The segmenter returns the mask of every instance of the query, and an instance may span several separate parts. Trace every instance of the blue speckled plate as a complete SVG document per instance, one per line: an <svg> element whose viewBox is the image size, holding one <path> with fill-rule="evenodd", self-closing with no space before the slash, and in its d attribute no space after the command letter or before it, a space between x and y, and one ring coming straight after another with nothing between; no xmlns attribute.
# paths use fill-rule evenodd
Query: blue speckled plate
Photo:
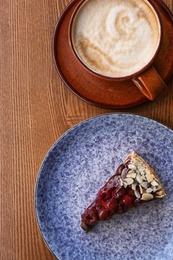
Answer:
<svg viewBox="0 0 173 260"><path fill-rule="evenodd" d="M52 147L44 160L39 173L36 186L35 199L36 214L41 232L48 246L58 259L63 260L117 260L121 259L130 260L156 260L173 259L173 142L173 131L155 121L139 116L128 114L107 114L86 120L72 128L61 137ZM86 234L80 227L80 215L95 197L98 190L110 177L115 171L117 167L132 150L138 152L153 168L158 174L167 194L165 198L150 202L146 204L130 210L125 214L121 215L114 215L111 220L98 223L90 233Z"/></svg>

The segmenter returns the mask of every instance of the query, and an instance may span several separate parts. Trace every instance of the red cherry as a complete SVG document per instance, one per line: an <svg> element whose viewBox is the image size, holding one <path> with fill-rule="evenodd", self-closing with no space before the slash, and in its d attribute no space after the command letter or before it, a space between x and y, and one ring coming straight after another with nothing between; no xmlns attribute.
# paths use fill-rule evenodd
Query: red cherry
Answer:
<svg viewBox="0 0 173 260"><path fill-rule="evenodd" d="M119 187L112 192L112 197L120 199L125 196L126 192L127 192L125 188L123 187L119 188Z"/></svg>
<svg viewBox="0 0 173 260"><path fill-rule="evenodd" d="M118 205L118 212L119 214L123 214L123 213L127 212L128 208L126 205Z"/></svg>
<svg viewBox="0 0 173 260"><path fill-rule="evenodd" d="M99 210L98 213L99 220L104 221L104 220L108 220L111 216L109 212L110 211L108 211L104 208L103 208Z"/></svg>
<svg viewBox="0 0 173 260"><path fill-rule="evenodd" d="M109 200L106 202L106 209L113 213L116 209L117 207L117 199L115 198L113 198Z"/></svg>
<svg viewBox="0 0 173 260"><path fill-rule="evenodd" d="M132 189L128 189L127 192L128 195L134 198L135 198L135 195L133 190Z"/></svg>
<svg viewBox="0 0 173 260"><path fill-rule="evenodd" d="M110 187L105 187L101 189L98 194L97 198L99 202L99 203L104 205L104 202L111 198L112 196L113 187L108 188Z"/></svg>
<svg viewBox="0 0 173 260"><path fill-rule="evenodd" d="M93 225L97 222L98 218L97 217L96 210L94 209L90 209L86 210L86 211L82 216L82 220L88 225Z"/></svg>
<svg viewBox="0 0 173 260"><path fill-rule="evenodd" d="M127 206L128 207L133 207L134 205L134 198L126 194L126 195L122 198L121 203Z"/></svg>

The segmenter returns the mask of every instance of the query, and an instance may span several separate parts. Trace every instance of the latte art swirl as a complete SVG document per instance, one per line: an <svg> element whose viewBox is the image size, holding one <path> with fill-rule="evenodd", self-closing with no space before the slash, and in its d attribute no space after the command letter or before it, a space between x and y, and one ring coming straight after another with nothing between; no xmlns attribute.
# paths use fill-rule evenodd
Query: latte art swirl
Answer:
<svg viewBox="0 0 173 260"><path fill-rule="evenodd" d="M110 11L107 17L106 22L106 31L108 34L109 32L111 36L115 37L124 36L128 36L132 33L137 29L135 25L135 24L137 20L137 16L133 13L132 15L131 9L126 7L126 6L121 5L123 6L116 7L111 10Z"/></svg>
<svg viewBox="0 0 173 260"><path fill-rule="evenodd" d="M113 77L120 77L130 75L138 71L146 65L147 65L154 55L159 42L159 36L160 30L157 18L150 6L145 1L133 0L88 0L79 10L74 21L72 31L72 39L75 51L84 64L92 70L100 74Z"/></svg>

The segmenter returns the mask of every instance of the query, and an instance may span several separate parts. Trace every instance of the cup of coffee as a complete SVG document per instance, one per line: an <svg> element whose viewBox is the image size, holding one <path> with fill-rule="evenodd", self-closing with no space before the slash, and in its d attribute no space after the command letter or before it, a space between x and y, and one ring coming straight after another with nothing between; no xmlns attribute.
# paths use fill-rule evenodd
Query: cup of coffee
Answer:
<svg viewBox="0 0 173 260"><path fill-rule="evenodd" d="M131 80L148 99L153 100L165 92L166 85L153 65L153 63L158 54L160 47L162 35L162 30L160 20L154 6L147 0L81 0L73 13L70 25L70 42L72 50L82 66L96 76L113 81L127 80Z"/></svg>

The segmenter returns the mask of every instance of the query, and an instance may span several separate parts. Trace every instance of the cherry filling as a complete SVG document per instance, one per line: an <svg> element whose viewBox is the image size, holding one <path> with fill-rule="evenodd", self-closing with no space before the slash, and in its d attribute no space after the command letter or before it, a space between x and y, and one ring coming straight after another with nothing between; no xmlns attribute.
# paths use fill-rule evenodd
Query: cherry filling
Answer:
<svg viewBox="0 0 173 260"><path fill-rule="evenodd" d="M121 214L125 213L128 209L142 203L141 199L137 199L132 188L129 187L125 188L124 187L119 185L118 179L123 169L127 167L128 163L126 161L126 164L121 164L116 171L115 175L111 177L107 183L101 188L94 202L91 203L91 204L82 215L82 222L81 226L84 230L88 232L96 223L98 220L102 221L110 219L111 216L116 213Z"/></svg>

